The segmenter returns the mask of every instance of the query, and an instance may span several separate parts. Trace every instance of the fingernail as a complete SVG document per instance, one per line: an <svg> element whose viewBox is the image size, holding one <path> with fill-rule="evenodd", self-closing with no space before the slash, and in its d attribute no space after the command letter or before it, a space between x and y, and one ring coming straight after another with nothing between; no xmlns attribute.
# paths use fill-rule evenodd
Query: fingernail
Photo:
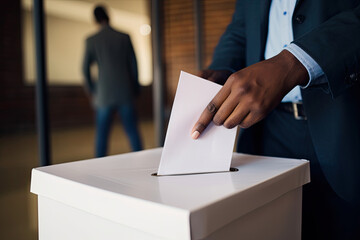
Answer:
<svg viewBox="0 0 360 240"><path fill-rule="evenodd" d="M193 140L194 139L197 139L199 137L200 133L199 131L194 131L191 136Z"/></svg>

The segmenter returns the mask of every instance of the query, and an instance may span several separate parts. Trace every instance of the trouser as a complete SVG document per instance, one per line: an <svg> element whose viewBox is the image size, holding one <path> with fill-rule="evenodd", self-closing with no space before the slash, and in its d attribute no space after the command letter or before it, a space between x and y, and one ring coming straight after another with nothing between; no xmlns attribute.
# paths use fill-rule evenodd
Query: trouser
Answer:
<svg viewBox="0 0 360 240"><path fill-rule="evenodd" d="M102 157L107 155L108 145L108 141L112 123L113 116L116 111L122 120L122 124L127 135L129 139L131 147L133 151L137 151L142 150L142 144L137 125L137 119L135 109L132 103L116 106L97 107L96 111L96 128L95 153L96 157Z"/></svg>
<svg viewBox="0 0 360 240"><path fill-rule="evenodd" d="M237 148L238 152L260 155L291 158L306 159L310 161L311 177L311 183L307 184L303 187L303 204L302 227L302 240L319 240L326 239L347 240L360 239L360 219L358 209L352 206L338 196L332 189L328 183L322 171L315 152L306 120L296 120L292 114L276 109L264 119L264 120L250 128L240 132Z"/></svg>

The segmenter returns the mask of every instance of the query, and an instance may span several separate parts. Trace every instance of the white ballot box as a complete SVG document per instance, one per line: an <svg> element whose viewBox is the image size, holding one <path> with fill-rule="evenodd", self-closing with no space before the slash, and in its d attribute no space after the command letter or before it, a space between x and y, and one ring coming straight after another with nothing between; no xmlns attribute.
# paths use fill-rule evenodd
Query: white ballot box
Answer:
<svg viewBox="0 0 360 240"><path fill-rule="evenodd" d="M152 176L158 169L162 148L143 151L38 168L32 170L31 191L38 195L39 226L39 240L58 239L84 239L88 240L99 239L103 240L122 239L146 240L151 239L214 239L291 240L301 239L301 220L302 186L309 182L309 163L305 160L253 156L234 153L231 165L239 171L217 173L169 176Z"/></svg>

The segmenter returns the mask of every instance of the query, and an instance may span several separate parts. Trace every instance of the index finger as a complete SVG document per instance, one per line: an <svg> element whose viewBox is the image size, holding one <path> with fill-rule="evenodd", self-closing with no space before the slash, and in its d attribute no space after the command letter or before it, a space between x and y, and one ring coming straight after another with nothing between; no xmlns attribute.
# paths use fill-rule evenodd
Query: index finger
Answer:
<svg viewBox="0 0 360 240"><path fill-rule="evenodd" d="M213 102L214 101L211 101L204 110L201 115L199 119L193 127L191 136L193 139L197 139L200 135L206 128L212 120L218 108L216 106Z"/></svg>
<svg viewBox="0 0 360 240"><path fill-rule="evenodd" d="M192 129L191 134L192 139L197 139L210 123L215 115L217 111L225 100L228 94L226 90L224 90L224 86L211 101L204 110Z"/></svg>

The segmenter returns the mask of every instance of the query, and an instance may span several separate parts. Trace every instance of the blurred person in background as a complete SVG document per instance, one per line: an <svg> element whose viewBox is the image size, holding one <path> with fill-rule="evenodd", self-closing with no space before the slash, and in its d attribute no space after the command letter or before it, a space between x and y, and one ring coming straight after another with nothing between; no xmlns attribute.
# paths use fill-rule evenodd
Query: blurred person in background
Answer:
<svg viewBox="0 0 360 240"><path fill-rule="evenodd" d="M121 118L125 131L128 136L133 151L137 151L142 150L142 144L137 125L137 118L134 103L135 97L139 94L140 86L138 80L138 72L136 59L132 44L129 35L115 30L109 25L109 17L106 10L103 6L97 6L94 10L94 15L96 22L99 27L99 31L95 34L90 36L86 39L86 48L83 63L83 72L86 82L86 89L92 99L96 113L96 128L95 153L96 157L102 157L107 155L109 134L111 129L113 115L117 112ZM98 80L94 83L90 73L90 68L92 64L98 64Z"/></svg>

